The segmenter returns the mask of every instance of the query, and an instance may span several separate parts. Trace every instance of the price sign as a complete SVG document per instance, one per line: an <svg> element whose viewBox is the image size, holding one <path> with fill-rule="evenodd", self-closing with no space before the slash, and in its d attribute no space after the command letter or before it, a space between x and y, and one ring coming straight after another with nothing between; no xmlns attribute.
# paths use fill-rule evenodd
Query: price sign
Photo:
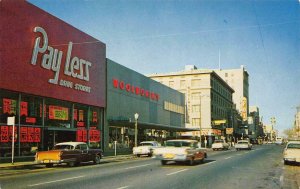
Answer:
<svg viewBox="0 0 300 189"><path fill-rule="evenodd" d="M21 127L20 130L20 142L27 142L27 127Z"/></svg>
<svg viewBox="0 0 300 189"><path fill-rule="evenodd" d="M8 126L1 126L1 142L8 142L9 140L9 136L8 135L9 131L8 130Z"/></svg>
<svg viewBox="0 0 300 189"><path fill-rule="evenodd" d="M38 128L34 128L35 134L34 138L34 142L40 142L40 130L42 129Z"/></svg>

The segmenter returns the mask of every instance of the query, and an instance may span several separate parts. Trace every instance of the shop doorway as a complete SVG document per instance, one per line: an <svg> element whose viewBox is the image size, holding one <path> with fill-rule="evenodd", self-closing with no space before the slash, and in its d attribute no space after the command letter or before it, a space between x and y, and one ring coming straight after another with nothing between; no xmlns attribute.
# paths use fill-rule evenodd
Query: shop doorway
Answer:
<svg viewBox="0 0 300 189"><path fill-rule="evenodd" d="M49 150L53 148L54 145L58 143L65 142L76 141L76 132L74 131L63 131L51 130L47 130L45 131L44 140L45 150Z"/></svg>

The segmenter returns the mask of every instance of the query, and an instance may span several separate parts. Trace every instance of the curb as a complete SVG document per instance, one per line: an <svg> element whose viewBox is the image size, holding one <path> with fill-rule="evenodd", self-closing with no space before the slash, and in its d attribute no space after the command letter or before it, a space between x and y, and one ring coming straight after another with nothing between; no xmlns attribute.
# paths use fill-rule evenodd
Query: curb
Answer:
<svg viewBox="0 0 300 189"><path fill-rule="evenodd" d="M38 165L42 165L43 164L38 164L33 161L34 162L15 162L14 164L8 163L6 163L0 164L0 170L3 169L13 169L24 168ZM132 155L121 155L117 156L106 156L102 157L102 161L108 162L111 161L113 162L114 161L130 159L135 159L136 157Z"/></svg>

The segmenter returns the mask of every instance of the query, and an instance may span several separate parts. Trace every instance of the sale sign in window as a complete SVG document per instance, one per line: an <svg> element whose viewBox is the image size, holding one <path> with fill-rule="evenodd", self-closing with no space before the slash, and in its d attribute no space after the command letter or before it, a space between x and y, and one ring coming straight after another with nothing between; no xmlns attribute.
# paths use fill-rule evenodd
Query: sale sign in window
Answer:
<svg viewBox="0 0 300 189"><path fill-rule="evenodd" d="M24 115L24 116L28 116L28 103L27 102L23 102L23 100L20 104L20 112L21 116Z"/></svg>
<svg viewBox="0 0 300 189"><path fill-rule="evenodd" d="M16 107L17 103L16 100L3 98L3 113L14 114L16 115Z"/></svg>
<svg viewBox="0 0 300 189"><path fill-rule="evenodd" d="M50 105L49 108L49 119L62 120L68 120L69 118L68 114L69 110L68 108L58 106L54 106Z"/></svg>

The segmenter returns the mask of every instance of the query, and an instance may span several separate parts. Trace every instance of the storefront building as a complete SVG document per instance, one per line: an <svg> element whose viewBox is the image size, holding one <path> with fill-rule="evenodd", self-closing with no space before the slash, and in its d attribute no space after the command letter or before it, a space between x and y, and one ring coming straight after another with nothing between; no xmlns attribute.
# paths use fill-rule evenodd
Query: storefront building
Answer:
<svg viewBox="0 0 300 189"><path fill-rule="evenodd" d="M155 140L161 142L169 138L175 138L178 131L186 131L184 120L185 120L184 116L185 108L184 109L185 99L184 94L179 92L136 72L108 59L107 60L107 99L106 118L104 136L106 138L104 150L107 151L118 149L118 151L130 150L134 146L135 120L135 113L139 115L137 120L138 130L138 142L146 140Z"/></svg>
<svg viewBox="0 0 300 189"><path fill-rule="evenodd" d="M0 22L1 26L0 35L0 121L0 159L11 156L12 126L7 125L7 117L15 116L15 156L26 156L33 155L36 150L46 150L52 147L55 143L69 141L85 141L96 147L104 147L102 132L104 127L104 114L106 103L106 48L105 44L25 1L15 1L2 0L0 10Z"/></svg>

